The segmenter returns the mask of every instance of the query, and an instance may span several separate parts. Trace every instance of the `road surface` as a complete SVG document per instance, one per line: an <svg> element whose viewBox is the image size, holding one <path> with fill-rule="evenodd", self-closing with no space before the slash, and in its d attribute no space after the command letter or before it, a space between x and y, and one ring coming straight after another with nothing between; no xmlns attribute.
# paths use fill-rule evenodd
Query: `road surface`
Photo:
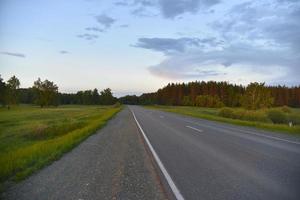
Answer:
<svg viewBox="0 0 300 200"><path fill-rule="evenodd" d="M264 131L198 119L160 111L150 110L135 106L130 107L140 126L160 160L175 186L175 192L179 192L179 198L192 200L193 199L236 199L240 200L247 199L270 199L274 200L281 199L300 199L300 143L299 138L295 138L287 135L271 133Z"/></svg>

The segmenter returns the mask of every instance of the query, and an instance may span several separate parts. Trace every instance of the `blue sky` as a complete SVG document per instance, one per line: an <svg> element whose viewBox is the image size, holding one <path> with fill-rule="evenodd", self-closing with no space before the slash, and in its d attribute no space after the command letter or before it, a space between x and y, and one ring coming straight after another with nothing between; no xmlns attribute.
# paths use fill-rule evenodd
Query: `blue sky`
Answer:
<svg viewBox="0 0 300 200"><path fill-rule="evenodd" d="M80 90L96 88L101 89L110 87L117 96L128 94L138 94L155 91L169 82L184 82L196 80L205 80L228 81L232 83L243 84L256 81L272 84L299 85L300 68L300 0L229 0L133 0L129 1L113 0L0 0L0 74L5 80L14 75L19 77L22 87L30 87L38 77L54 81L59 87L61 92L73 92Z"/></svg>

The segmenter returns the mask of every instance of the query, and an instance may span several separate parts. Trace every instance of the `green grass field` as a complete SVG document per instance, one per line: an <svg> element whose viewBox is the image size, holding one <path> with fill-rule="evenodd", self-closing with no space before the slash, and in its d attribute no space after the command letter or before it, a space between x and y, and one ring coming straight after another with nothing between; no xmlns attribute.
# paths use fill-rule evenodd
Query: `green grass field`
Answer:
<svg viewBox="0 0 300 200"><path fill-rule="evenodd" d="M104 125L113 116L123 107L105 106L60 106L56 108L46 108L42 109L39 107L22 105L14 107L10 110L3 108L0 109L0 183L10 180L18 180L22 179L38 169L57 159L64 153L70 150L93 133Z"/></svg>
<svg viewBox="0 0 300 200"><path fill-rule="evenodd" d="M289 127L288 123L284 124L274 124L271 120L267 118L268 109L255 111L246 111L240 108L232 108L236 112L243 112L247 114L242 117L235 119L223 117L219 115L221 109L214 108L190 107L186 106L144 106L150 109L154 109L181 114L204 119L222 122L234 124L243 126L247 126L259 128L267 130L285 133L295 134L300 136L300 125L296 125ZM286 114L296 118L299 122L300 116L300 109L291 109L291 113ZM281 108L276 108L279 109Z"/></svg>

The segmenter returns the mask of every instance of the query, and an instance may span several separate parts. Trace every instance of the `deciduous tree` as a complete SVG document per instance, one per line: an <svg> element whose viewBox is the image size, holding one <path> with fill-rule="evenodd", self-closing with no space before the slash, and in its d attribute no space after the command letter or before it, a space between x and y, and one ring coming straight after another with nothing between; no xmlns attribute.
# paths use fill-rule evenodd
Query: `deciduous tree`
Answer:
<svg viewBox="0 0 300 200"><path fill-rule="evenodd" d="M52 82L46 79L45 81L41 81L41 80L39 77L38 80L34 82L33 90L34 88L36 95L36 103L40 105L42 107L52 105L58 105L58 98L57 100L58 94L58 89L57 85L54 84L54 82Z"/></svg>
<svg viewBox="0 0 300 200"><path fill-rule="evenodd" d="M245 93L242 98L241 102L243 107L254 110L257 109L262 108L266 108L271 107L273 103L273 99L271 95L271 91L267 88L265 87L264 83L260 83L254 82L256 83L250 83L247 87Z"/></svg>
<svg viewBox="0 0 300 200"><path fill-rule="evenodd" d="M12 76L7 82L6 87L6 101L9 109L11 104L12 105L18 104L18 90L20 86L20 82L18 78L16 76Z"/></svg>

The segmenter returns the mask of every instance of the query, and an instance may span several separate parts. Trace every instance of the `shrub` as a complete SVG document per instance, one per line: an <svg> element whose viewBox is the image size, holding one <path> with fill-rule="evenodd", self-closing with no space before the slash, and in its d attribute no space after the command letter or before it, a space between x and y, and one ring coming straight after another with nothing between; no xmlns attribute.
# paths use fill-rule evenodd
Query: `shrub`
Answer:
<svg viewBox="0 0 300 200"><path fill-rule="evenodd" d="M233 109L231 109L226 107L221 109L220 110L218 114L219 116L229 118L233 118L234 114L232 113L234 112Z"/></svg>
<svg viewBox="0 0 300 200"><path fill-rule="evenodd" d="M218 115L223 117L235 119L250 121L257 121L264 122L268 122L270 121L264 111L251 111L243 109L235 109L227 108L223 108L219 111Z"/></svg>
<svg viewBox="0 0 300 200"><path fill-rule="evenodd" d="M182 100L182 104L185 106L192 106L193 104L190 97L188 96L184 96Z"/></svg>
<svg viewBox="0 0 300 200"><path fill-rule="evenodd" d="M276 124L283 123L287 123L287 117L285 113L281 110L277 109L271 109L273 110L269 110L267 113L268 117L272 122Z"/></svg>
<svg viewBox="0 0 300 200"><path fill-rule="evenodd" d="M288 117L288 121L293 123L293 125L300 125L300 115L295 113L291 113L293 114L289 114Z"/></svg>
<svg viewBox="0 0 300 200"><path fill-rule="evenodd" d="M281 106L281 111L283 111L285 113L290 113L293 111L287 106L283 106L282 108Z"/></svg>
<svg viewBox="0 0 300 200"><path fill-rule="evenodd" d="M117 108L121 106L121 103L120 102L116 102L113 106L115 108Z"/></svg>
<svg viewBox="0 0 300 200"><path fill-rule="evenodd" d="M265 112L261 111L263 110L257 111L253 111L245 110L244 115L243 113L242 119L249 121L253 121L266 122L270 122L270 121L268 117Z"/></svg>

